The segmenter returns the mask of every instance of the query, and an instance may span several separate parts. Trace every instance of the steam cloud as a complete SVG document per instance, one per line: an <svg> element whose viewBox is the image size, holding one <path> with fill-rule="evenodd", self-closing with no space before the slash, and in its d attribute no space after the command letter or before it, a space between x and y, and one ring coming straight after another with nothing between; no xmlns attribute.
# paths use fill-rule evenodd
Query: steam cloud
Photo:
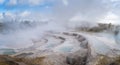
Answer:
<svg viewBox="0 0 120 65"><path fill-rule="evenodd" d="M27 12L22 12L15 14L17 13L8 13L8 19L7 22L11 20L11 21L15 21L14 24L15 24L14 27L20 25L15 23L19 21L24 21L21 19L28 20L37 21L39 23L44 20L44 23L46 24L39 25L31 28L25 29L15 29L17 30L11 33L10 33L7 31L5 31L9 33L4 34L0 33L0 41L1 47L19 48L22 48L27 47L33 45L31 39L40 39L42 36L44 32L49 31L63 31L67 30L66 27L66 26L73 27L71 26L75 27L77 23L78 24L81 24L76 26L83 26L81 25L87 22L88 23L92 23L89 25L94 26L96 26L96 22L97 22L103 18L107 15L107 13L112 11L111 8L111 1L97 0L50 0L50 1L55 4L52 5L55 5L51 7L52 11L49 15L49 17L47 15L45 19L40 17L44 15L45 14L40 15L38 11L37 14L35 12L31 12L25 11ZM1 21L5 21L7 18L4 18L4 16L2 16L3 18L2 17ZM49 18L50 16L51 18L50 20ZM12 19L16 18L15 19L15 20ZM13 26L12 24L11 26ZM20 28L19 26L18 28Z"/></svg>

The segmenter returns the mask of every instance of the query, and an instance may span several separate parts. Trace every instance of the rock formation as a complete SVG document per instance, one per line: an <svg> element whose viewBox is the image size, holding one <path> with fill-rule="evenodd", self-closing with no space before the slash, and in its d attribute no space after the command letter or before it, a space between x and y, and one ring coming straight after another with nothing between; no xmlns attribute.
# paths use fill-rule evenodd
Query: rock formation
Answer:
<svg viewBox="0 0 120 65"><path fill-rule="evenodd" d="M70 32L55 32L53 33L49 32L45 33L43 38L37 40L33 40L34 45L30 47L19 50L18 52L12 55L8 56L0 56L0 65L120 65L120 46L116 41L115 35L114 33L102 32L103 33L95 32L86 31L88 32L81 31L83 32L75 31L76 32L72 31L73 32L68 31ZM118 32L117 35L119 34Z"/></svg>

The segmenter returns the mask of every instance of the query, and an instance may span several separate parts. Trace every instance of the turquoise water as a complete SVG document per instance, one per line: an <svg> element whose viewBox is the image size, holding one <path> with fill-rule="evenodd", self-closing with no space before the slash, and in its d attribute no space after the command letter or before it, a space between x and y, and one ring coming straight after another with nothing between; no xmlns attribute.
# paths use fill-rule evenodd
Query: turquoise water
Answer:
<svg viewBox="0 0 120 65"><path fill-rule="evenodd" d="M52 48L56 45L54 44L49 44L45 47L48 48Z"/></svg>
<svg viewBox="0 0 120 65"><path fill-rule="evenodd" d="M0 54L7 55L11 55L17 53L12 49L0 49Z"/></svg>
<svg viewBox="0 0 120 65"><path fill-rule="evenodd" d="M119 34L115 36L115 40L117 44L120 44L120 32Z"/></svg>
<svg viewBox="0 0 120 65"><path fill-rule="evenodd" d="M63 47L58 50L61 50L63 52L72 52L70 51L74 48L70 47Z"/></svg>

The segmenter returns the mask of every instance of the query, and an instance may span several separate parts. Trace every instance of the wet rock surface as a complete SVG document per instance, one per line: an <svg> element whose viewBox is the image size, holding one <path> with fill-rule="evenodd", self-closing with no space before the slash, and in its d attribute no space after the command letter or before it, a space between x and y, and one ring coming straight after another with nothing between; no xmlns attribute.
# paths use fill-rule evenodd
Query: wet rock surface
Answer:
<svg viewBox="0 0 120 65"><path fill-rule="evenodd" d="M107 46L108 42L106 38L102 39L101 38L103 37L100 37L100 38L90 34L90 35L79 33L70 32L72 33L65 32L61 32L63 33L47 34L47 36L42 39L37 41L33 43L36 44L31 47L23 49L17 53L13 55L9 56L0 56L0 65L120 65L120 53L119 49L113 47L113 48L108 45ZM103 51L105 52L101 52L101 50ZM43 41L46 40L48 41ZM95 45L97 44L98 46ZM98 47L101 46L100 48ZM116 50L118 51L115 51Z"/></svg>

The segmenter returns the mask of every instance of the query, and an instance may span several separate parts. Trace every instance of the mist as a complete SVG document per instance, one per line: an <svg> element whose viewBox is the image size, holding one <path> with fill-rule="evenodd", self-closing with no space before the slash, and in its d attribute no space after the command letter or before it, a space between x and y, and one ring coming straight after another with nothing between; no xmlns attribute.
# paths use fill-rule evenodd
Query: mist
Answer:
<svg viewBox="0 0 120 65"><path fill-rule="evenodd" d="M32 42L35 41L39 40L44 37L44 34L50 33L52 31L57 32L64 31L67 29L61 25L57 24L55 24L57 23L53 21L43 22L32 22L28 21L27 23L17 22L19 23L15 22L14 21L11 25L8 23L12 23L10 22L5 22L5 26L2 28L4 28L3 31L0 32L0 42L2 49L3 47L6 48L12 48L16 49L17 47L17 49L22 48L26 48L31 46L35 43Z"/></svg>
<svg viewBox="0 0 120 65"><path fill-rule="evenodd" d="M112 12L111 1L97 0L63 0L51 0L49 1L53 3L53 6L49 8L51 10L49 14L48 12L46 15L46 12L42 13L37 11L38 12L33 11L33 13L31 10L29 11L13 12L6 13L2 14L2 18L3 17L1 20L3 24L4 22L6 26L2 28L6 29L0 33L0 43L1 47L14 48L25 48L33 45L33 41L31 40L38 40L43 37L44 37L44 34L49 32L50 31L60 32L61 31L68 31L74 28L86 25L92 27L97 26L97 23L102 19L110 12ZM22 25L22 27L20 23L25 21L27 20L28 22L32 22L31 25L33 26ZM10 24L11 22L15 22L11 24ZM25 24L24 22L23 24Z"/></svg>

